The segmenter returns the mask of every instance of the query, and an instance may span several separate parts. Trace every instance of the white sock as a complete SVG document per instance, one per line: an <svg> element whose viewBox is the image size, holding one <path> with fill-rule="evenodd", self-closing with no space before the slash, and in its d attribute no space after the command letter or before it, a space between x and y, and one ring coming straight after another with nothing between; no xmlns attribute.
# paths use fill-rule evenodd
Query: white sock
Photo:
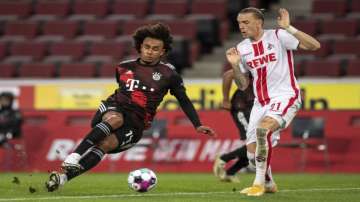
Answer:
<svg viewBox="0 0 360 202"><path fill-rule="evenodd" d="M265 183L266 164L266 160L265 162L257 162L256 160L256 174L255 179L253 183L255 186L255 184L258 185L264 185Z"/></svg>
<svg viewBox="0 0 360 202"><path fill-rule="evenodd" d="M72 154L68 155L64 161L65 163L78 164L79 160L81 159L81 155L77 153L70 153Z"/></svg>
<svg viewBox="0 0 360 202"><path fill-rule="evenodd" d="M67 178L66 174L61 174L59 175L60 177L60 185L62 186L67 182Z"/></svg>
<svg viewBox="0 0 360 202"><path fill-rule="evenodd" d="M256 174L255 179L253 184L260 185L264 185L265 183L265 177L267 166L267 162L268 152L269 148L268 147L267 136L269 132L269 130L261 128L258 128L256 132L257 140L256 153L255 151L256 161Z"/></svg>

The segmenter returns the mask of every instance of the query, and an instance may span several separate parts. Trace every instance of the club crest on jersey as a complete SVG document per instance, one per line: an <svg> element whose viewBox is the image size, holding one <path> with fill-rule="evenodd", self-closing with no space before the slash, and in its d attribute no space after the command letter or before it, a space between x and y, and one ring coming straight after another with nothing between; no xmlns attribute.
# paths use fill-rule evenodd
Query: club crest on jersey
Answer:
<svg viewBox="0 0 360 202"><path fill-rule="evenodd" d="M155 72L152 74L153 78L152 76L153 80L158 81L161 79L162 74L158 72Z"/></svg>

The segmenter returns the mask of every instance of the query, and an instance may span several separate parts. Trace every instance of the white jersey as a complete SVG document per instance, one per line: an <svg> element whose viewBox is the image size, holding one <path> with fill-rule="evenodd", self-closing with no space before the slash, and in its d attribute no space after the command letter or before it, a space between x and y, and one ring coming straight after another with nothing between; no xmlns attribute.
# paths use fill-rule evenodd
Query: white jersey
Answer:
<svg viewBox="0 0 360 202"><path fill-rule="evenodd" d="M300 42L292 35L281 29L275 30L264 30L264 33L260 40L253 42L249 39L245 39L236 46L241 56L240 70L244 73L249 72L252 74L253 80L253 91L257 101L263 106L269 104L272 99L284 96L293 98L289 100L288 106L292 105L295 100L299 99L300 93L299 86L294 75L294 67L292 50L296 50Z"/></svg>

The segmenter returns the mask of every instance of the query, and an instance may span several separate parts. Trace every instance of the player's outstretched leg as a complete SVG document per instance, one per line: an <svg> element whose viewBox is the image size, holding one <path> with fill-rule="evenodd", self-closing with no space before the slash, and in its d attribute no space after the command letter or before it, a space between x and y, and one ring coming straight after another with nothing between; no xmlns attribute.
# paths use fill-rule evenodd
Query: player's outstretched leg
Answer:
<svg viewBox="0 0 360 202"><path fill-rule="evenodd" d="M112 127L109 123L105 122L99 122L89 133L81 142L77 147L74 152L67 156L63 163L62 164L62 168L65 170L74 170L74 172L78 172L80 169L79 161L80 161L82 155L89 149L95 145L100 143L103 140L110 135L112 131Z"/></svg>
<svg viewBox="0 0 360 202"><path fill-rule="evenodd" d="M113 134L104 139L100 144L89 149L87 153L84 154L78 163L80 168L79 170L73 169L66 169L68 168L63 169L63 173L56 172L52 172L49 177L49 179L46 183L46 187L50 193L51 192L57 190L61 186L65 184L68 181L95 167L102 159L105 154L117 148L119 144L116 136Z"/></svg>
<svg viewBox="0 0 360 202"><path fill-rule="evenodd" d="M80 160L82 155L89 149L95 145L98 144L103 140L110 135L112 131L112 127L109 123L105 122L99 122L89 133L81 142L77 147L74 152L67 156L63 163L62 164L62 169L69 171L72 170L72 172L79 172L81 168L80 167L79 162Z"/></svg>
<svg viewBox="0 0 360 202"><path fill-rule="evenodd" d="M80 170L72 169L66 169L68 168L63 169L63 173L58 172L54 171L49 175L49 179L46 183L46 187L49 192L52 192L56 190L60 187L62 186L68 181L78 176L94 167L100 162L104 155L105 154L100 148L96 147L92 147L81 159L79 163Z"/></svg>

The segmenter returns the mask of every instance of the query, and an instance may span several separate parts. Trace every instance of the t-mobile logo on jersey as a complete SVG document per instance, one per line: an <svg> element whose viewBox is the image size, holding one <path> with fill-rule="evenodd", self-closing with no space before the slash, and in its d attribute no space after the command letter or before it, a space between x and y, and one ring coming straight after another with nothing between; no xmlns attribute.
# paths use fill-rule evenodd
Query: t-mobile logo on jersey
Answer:
<svg viewBox="0 0 360 202"><path fill-rule="evenodd" d="M140 81L138 80L132 79L128 79L126 82L126 87L128 88L127 91L133 91L137 89L148 90L150 90L152 93L154 90L154 88L150 88L146 86L140 85Z"/></svg>

